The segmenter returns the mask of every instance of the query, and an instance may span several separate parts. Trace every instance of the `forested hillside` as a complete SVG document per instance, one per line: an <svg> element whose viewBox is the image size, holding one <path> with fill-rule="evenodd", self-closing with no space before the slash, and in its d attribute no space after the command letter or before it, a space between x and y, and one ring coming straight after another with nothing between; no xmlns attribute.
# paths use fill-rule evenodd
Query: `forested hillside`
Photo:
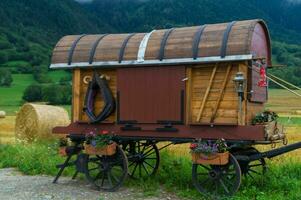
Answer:
<svg viewBox="0 0 301 200"><path fill-rule="evenodd" d="M47 70L52 48L60 37L67 34L71 34L104 32L112 29L107 23L97 19L94 15L90 15L82 6L72 0L14 0L0 0L0 68L8 68L14 73L31 73L36 72L41 74Z"/></svg>
<svg viewBox="0 0 301 200"><path fill-rule="evenodd" d="M12 73L33 73L36 80L48 81L49 77L43 77L46 73L52 48L57 40L62 36L68 34L114 32L136 32L149 31L153 29L204 24L246 19L261 18L267 21L273 40L273 59L275 64L283 64L290 67L280 69L282 73L274 71L283 77L288 79L301 86L300 74L301 58L301 4L294 0L199 0L95 0L90 3L81 4L73 0L0 0L0 68L10 69Z"/></svg>

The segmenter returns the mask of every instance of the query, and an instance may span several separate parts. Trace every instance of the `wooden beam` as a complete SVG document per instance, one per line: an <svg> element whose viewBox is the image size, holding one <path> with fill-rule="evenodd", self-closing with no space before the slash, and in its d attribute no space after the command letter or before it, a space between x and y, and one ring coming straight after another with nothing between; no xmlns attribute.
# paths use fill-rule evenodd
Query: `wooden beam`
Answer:
<svg viewBox="0 0 301 200"><path fill-rule="evenodd" d="M218 65L218 63L216 63L213 69L209 82L209 84L207 88L201 104L199 112L197 118L197 122L199 122L201 118L206 102L210 92L210 90L212 86L213 81L215 76Z"/></svg>
<svg viewBox="0 0 301 200"><path fill-rule="evenodd" d="M187 107L186 112L186 124L192 123L191 122L191 110L192 112L191 104L192 82L192 69L191 67L187 67L186 70L186 79L187 77L186 86L186 109Z"/></svg>
<svg viewBox="0 0 301 200"><path fill-rule="evenodd" d="M213 111L211 118L210 123L213 123L217 113L217 111L219 107L220 103L223 98L225 91L226 87L229 77L232 67L232 64L229 64L226 71L226 75L225 75L221 89L219 94L218 99L216 103L216 105Z"/></svg>
<svg viewBox="0 0 301 200"><path fill-rule="evenodd" d="M246 118L247 108L247 101L248 103L247 96L247 91L248 87L246 85L244 93L244 101L242 103L242 112L240 116L239 114L239 110L238 113L238 125L244 126L245 124L246 126L246 122L247 116ZM248 63L246 62L244 62L239 64L238 69L239 72L243 72L245 78L247 79L248 77Z"/></svg>
<svg viewBox="0 0 301 200"><path fill-rule="evenodd" d="M80 117L81 112L80 111L80 96L81 76L80 69L74 69L73 74L73 86L72 91L73 95L72 102L72 121L75 122L81 120Z"/></svg>

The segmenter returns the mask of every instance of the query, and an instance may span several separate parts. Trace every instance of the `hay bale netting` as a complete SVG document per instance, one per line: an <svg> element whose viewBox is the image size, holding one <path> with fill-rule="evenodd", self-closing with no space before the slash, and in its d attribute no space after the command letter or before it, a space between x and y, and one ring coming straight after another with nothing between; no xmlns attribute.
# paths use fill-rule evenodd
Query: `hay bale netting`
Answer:
<svg viewBox="0 0 301 200"><path fill-rule="evenodd" d="M4 111L0 111L0 118L5 118L6 116L6 112Z"/></svg>
<svg viewBox="0 0 301 200"><path fill-rule="evenodd" d="M37 140L42 140L49 139L53 138L52 129L57 126L66 126L70 124L69 116L66 110L60 107L46 105L28 104L23 105L17 115L16 120L15 135L17 140L25 141L30 142Z"/></svg>

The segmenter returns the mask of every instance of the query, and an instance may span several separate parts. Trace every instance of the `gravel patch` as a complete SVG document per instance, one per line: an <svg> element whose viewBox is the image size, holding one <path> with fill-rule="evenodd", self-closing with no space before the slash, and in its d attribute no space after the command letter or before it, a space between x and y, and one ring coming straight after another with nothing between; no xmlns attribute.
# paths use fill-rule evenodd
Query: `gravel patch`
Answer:
<svg viewBox="0 0 301 200"><path fill-rule="evenodd" d="M180 200L179 198L172 194L167 193L163 191L158 194L158 197L145 197L142 192L137 191L134 189L126 188L122 188L115 192L102 192L94 190L92 188L86 181L82 180L72 180L68 177L61 177L57 184L52 184L53 177L40 175L38 176L30 176L24 175L15 169L9 168L4 169L0 169L0 199L11 200L75 200L79 199L96 200L138 200L142 199L151 200Z"/></svg>

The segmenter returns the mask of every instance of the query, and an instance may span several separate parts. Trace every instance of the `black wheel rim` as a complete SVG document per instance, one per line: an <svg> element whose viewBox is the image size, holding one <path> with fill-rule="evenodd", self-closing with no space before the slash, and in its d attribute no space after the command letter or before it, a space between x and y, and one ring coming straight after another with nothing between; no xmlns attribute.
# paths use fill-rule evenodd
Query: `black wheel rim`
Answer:
<svg viewBox="0 0 301 200"><path fill-rule="evenodd" d="M159 151L156 145L156 144L149 143L145 141L140 141L138 142L132 142L124 145L124 148L128 158L129 164L129 176L132 178L137 179L141 178L144 179L153 175L157 172L159 165L160 159L159 155Z"/></svg>
<svg viewBox="0 0 301 200"><path fill-rule="evenodd" d="M196 187L198 191L206 195L214 197L229 196L233 195L239 188L241 181L241 172L240 167L237 161L234 156L230 155L229 162L227 165L220 166L214 165L209 165L193 164L192 171L192 178L194 186Z"/></svg>
<svg viewBox="0 0 301 200"><path fill-rule="evenodd" d="M125 154L123 150L117 145L116 153L112 156L89 156L89 160L85 174L87 178L96 188L107 191L115 191L122 186L123 183L126 178L128 171L128 162Z"/></svg>
<svg viewBox="0 0 301 200"><path fill-rule="evenodd" d="M259 159L251 162L247 161L238 161L241 168L242 173L246 178L250 178L254 180L257 178L260 178L266 173L267 169L266 163L264 158L261 158ZM256 149L252 147L250 147L250 148L242 150L239 151L234 154L237 155L244 155L251 156L251 155L259 153L260 152Z"/></svg>

